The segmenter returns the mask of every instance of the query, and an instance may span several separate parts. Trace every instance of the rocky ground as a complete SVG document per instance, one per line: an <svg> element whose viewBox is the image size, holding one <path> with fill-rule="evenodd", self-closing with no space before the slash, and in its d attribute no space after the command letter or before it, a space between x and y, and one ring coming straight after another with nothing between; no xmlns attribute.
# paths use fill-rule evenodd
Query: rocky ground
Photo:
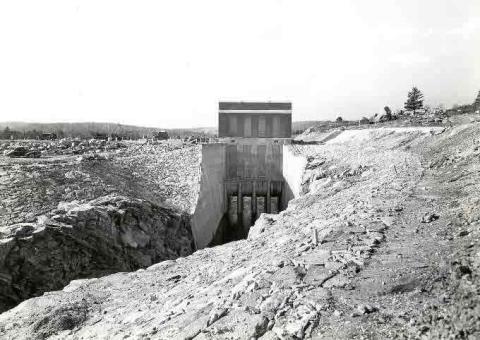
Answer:
<svg viewBox="0 0 480 340"><path fill-rule="evenodd" d="M122 149L127 148L127 144L123 142L96 139L84 140L76 138L63 138L65 139L53 140L13 140L9 141L5 140L0 143L0 151L4 156L14 158L22 157L29 158L41 158L56 155L77 155L89 153L97 153Z"/></svg>
<svg viewBox="0 0 480 340"><path fill-rule="evenodd" d="M0 311L13 307L23 300L53 290L61 289L73 279L101 276L121 271L130 271L147 267L162 260L171 259L191 254L195 250L188 214L178 214L171 209L159 206L146 201L111 194L80 205L75 202L62 204L49 214L41 216L36 223L20 223L0 228Z"/></svg>
<svg viewBox="0 0 480 340"><path fill-rule="evenodd" d="M479 271L480 265L479 225L480 189L480 124L474 122L446 128L407 128L346 131L324 141L323 145L293 146L294 150L308 159L302 186L303 196L291 202L287 210L278 215L262 215L250 232L248 239L198 251L189 256L162 262L132 273L119 273L96 279L74 281L61 291L47 293L40 297L28 300L0 316L0 337L8 339L27 338L58 338L245 339L289 339L312 338L338 339L443 338L475 339L480 337Z"/></svg>
<svg viewBox="0 0 480 340"><path fill-rule="evenodd" d="M69 202L75 200L84 202L113 193L117 193L135 198L145 199L158 204L169 204L186 212L194 208L199 177L200 152L198 146L185 145L180 142L165 142L152 145L131 142L118 149L107 147L92 153L90 149L78 154L57 154L66 151L57 145L48 149L49 153L37 159L0 157L0 226L25 222L35 222L38 216L46 213L56 208L59 202ZM1 147L6 148L18 147L19 143L29 150L39 141L25 142L8 142L3 143Z"/></svg>
<svg viewBox="0 0 480 340"><path fill-rule="evenodd" d="M0 313L26 299L53 290L61 289L73 279L100 276L120 271L130 271L146 267L159 261L188 255L194 250L190 224L189 211L193 209L198 194L200 159L199 148L176 142L165 142L152 144L128 143L119 149L100 142L106 147L96 153L85 147L83 153L67 154L61 142L51 142L48 152L35 159L21 156L9 157L0 157ZM3 147L17 149L19 142L27 150L34 149L38 141L9 142L4 143Z"/></svg>

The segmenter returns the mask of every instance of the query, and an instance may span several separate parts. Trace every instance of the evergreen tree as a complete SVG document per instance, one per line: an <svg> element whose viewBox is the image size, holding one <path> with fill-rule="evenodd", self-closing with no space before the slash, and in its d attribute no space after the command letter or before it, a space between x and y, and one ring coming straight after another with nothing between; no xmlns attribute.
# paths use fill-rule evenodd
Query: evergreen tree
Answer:
<svg viewBox="0 0 480 340"><path fill-rule="evenodd" d="M414 114L416 113L416 110L421 109L423 106L423 95L420 90L416 87L413 87L411 91L408 93L408 97L407 102L405 102L404 108L408 110L413 110Z"/></svg>

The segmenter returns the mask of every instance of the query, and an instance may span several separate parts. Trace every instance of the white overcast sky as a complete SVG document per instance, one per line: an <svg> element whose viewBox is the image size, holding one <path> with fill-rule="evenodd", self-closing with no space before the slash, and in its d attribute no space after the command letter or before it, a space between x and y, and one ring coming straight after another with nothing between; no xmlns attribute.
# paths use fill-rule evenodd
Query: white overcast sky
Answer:
<svg viewBox="0 0 480 340"><path fill-rule="evenodd" d="M16 120L48 122L61 121L104 121L162 127L216 126L218 100L289 100L293 102L294 120L332 119L341 114L345 118L355 118L381 111L385 105L400 109L409 90L414 84L423 90L427 105L472 103L480 87L480 0L366 0L362 1L244 0L232 1L224 0L88 1L74 0L44 1L0 0L0 121Z"/></svg>

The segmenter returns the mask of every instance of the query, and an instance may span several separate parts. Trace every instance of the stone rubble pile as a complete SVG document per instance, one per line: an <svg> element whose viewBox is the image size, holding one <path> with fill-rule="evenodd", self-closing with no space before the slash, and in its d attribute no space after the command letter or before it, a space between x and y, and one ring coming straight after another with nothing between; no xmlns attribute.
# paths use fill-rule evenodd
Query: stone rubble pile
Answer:
<svg viewBox="0 0 480 340"><path fill-rule="evenodd" d="M187 212L193 212L198 197L200 178L201 147L198 145L189 145L179 142L173 143L133 145L128 148L123 157L114 158L114 164L119 166L132 177L141 182L148 184L145 190L151 191L155 191L161 196L166 198L169 203Z"/></svg>
<svg viewBox="0 0 480 340"><path fill-rule="evenodd" d="M85 140L68 138L50 141L5 141L0 143L0 152L2 152L4 156L11 157L20 157L35 158L58 155L79 155L87 153L94 153L107 152L115 150L121 150L127 147L126 143L114 141L99 140L95 139Z"/></svg>
<svg viewBox="0 0 480 340"><path fill-rule="evenodd" d="M24 159L0 157L0 226L23 222L33 222L38 215L44 214L55 208L58 202L76 200L85 202L101 196L116 192L127 196L140 198L161 204L166 203L187 212L193 209L197 198L200 172L200 146L187 147L182 143L164 143L144 145L136 143L128 143L126 148L122 148L120 154L115 151L109 152L35 159Z"/></svg>

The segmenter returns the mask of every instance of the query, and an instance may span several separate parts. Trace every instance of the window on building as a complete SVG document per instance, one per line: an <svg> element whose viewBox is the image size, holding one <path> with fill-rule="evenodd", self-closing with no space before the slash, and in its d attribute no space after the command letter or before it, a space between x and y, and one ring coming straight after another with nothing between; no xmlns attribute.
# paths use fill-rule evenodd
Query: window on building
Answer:
<svg viewBox="0 0 480 340"><path fill-rule="evenodd" d="M245 117L244 124L244 137L251 137L252 135L252 128L251 130L252 125L252 121L251 117Z"/></svg>
<svg viewBox="0 0 480 340"><path fill-rule="evenodd" d="M266 118L264 117L259 117L258 124L258 136L261 137L266 137Z"/></svg>
<svg viewBox="0 0 480 340"><path fill-rule="evenodd" d="M281 123L280 121L281 117L277 116L273 117L273 137L281 137L281 126L280 128Z"/></svg>
<svg viewBox="0 0 480 340"><path fill-rule="evenodd" d="M232 115L232 116L229 117L229 135L232 136L236 136L237 132L237 117Z"/></svg>

